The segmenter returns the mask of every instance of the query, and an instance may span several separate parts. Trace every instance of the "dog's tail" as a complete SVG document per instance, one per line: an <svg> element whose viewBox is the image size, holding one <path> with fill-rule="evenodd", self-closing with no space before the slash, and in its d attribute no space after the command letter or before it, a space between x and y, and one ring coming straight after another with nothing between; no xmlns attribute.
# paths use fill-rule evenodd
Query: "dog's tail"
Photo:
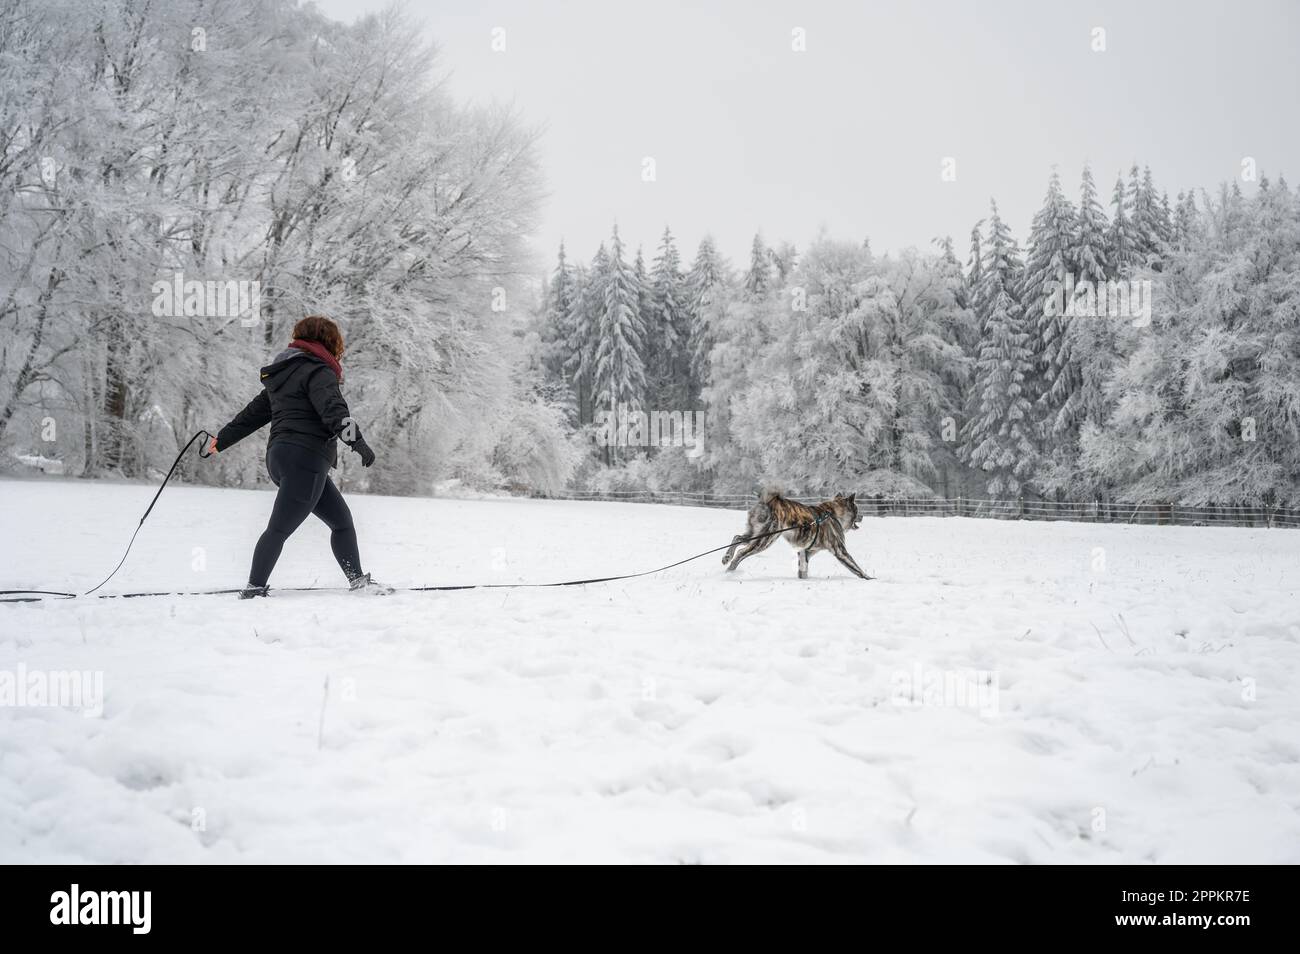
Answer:
<svg viewBox="0 0 1300 954"><path fill-rule="evenodd" d="M784 495L784 488L776 485L769 485L760 492L759 497L761 503L770 504L773 499Z"/></svg>

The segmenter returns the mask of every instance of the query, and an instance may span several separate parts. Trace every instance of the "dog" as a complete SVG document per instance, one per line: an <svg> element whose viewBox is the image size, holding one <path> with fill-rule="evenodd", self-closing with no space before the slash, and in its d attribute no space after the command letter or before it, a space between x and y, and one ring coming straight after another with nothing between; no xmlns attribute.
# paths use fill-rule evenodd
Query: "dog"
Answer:
<svg viewBox="0 0 1300 954"><path fill-rule="evenodd" d="M809 558L817 552L828 549L846 568L863 580L873 579L860 569L845 547L844 535L847 530L857 529L861 519L854 495L837 494L833 499L811 506L787 499L775 490L765 490L756 505L750 509L747 519L747 532L736 536L721 561L730 573L748 557L763 551L782 535L798 552L798 579L807 579ZM783 533L774 532L784 527L788 529Z"/></svg>

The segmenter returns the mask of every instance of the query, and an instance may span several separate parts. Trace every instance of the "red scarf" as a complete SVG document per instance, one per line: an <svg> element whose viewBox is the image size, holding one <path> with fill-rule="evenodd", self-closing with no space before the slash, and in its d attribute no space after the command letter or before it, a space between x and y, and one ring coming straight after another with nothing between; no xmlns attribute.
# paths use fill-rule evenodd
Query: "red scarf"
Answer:
<svg viewBox="0 0 1300 954"><path fill-rule="evenodd" d="M290 342L289 347L304 351L317 357L327 364L336 375L341 383L343 379L343 373L340 362L325 346L318 342L299 339L295 339Z"/></svg>

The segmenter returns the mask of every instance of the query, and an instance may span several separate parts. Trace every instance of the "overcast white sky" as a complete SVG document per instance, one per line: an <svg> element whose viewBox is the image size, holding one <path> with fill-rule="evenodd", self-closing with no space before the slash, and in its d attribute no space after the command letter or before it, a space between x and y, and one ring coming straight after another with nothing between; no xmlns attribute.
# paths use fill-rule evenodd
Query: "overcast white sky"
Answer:
<svg viewBox="0 0 1300 954"><path fill-rule="evenodd" d="M1160 188L1210 187L1240 174L1242 157L1253 156L1264 173L1300 183L1300 1L1139 0L1100 2L765 0L602 0L413 0L408 4L440 46L452 93L462 99L515 101L529 121L546 124L542 156L550 194L536 241L546 269L562 236L572 256L588 259L616 220L629 247L643 244L650 259L665 224L671 225L688 262L706 231L740 267L756 230L771 244L788 238L802 248L824 227L834 237L870 240L876 252L927 245L933 236L952 233L964 255L967 232L994 196L1022 243L1055 163L1073 198L1084 159L1090 161L1105 202L1118 172L1136 161L1150 165ZM388 5L388 0L317 0L322 11L344 21ZM957 181L940 181L941 159L956 158ZM642 182L642 159L656 159L657 182ZM1091 51L1093 27L1106 29L1106 52ZM491 51L492 29L505 28L506 52ZM806 53L790 49L794 27L806 30Z"/></svg>

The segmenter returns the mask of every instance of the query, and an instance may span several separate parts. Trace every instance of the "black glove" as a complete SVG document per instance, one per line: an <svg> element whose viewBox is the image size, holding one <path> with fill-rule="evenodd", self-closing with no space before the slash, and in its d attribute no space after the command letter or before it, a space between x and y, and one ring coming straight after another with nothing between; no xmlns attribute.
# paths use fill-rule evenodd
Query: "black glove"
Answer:
<svg viewBox="0 0 1300 954"><path fill-rule="evenodd" d="M360 455L363 468L368 468L374 463L376 456L374 452L362 437L358 436L355 440L350 443L351 449Z"/></svg>

